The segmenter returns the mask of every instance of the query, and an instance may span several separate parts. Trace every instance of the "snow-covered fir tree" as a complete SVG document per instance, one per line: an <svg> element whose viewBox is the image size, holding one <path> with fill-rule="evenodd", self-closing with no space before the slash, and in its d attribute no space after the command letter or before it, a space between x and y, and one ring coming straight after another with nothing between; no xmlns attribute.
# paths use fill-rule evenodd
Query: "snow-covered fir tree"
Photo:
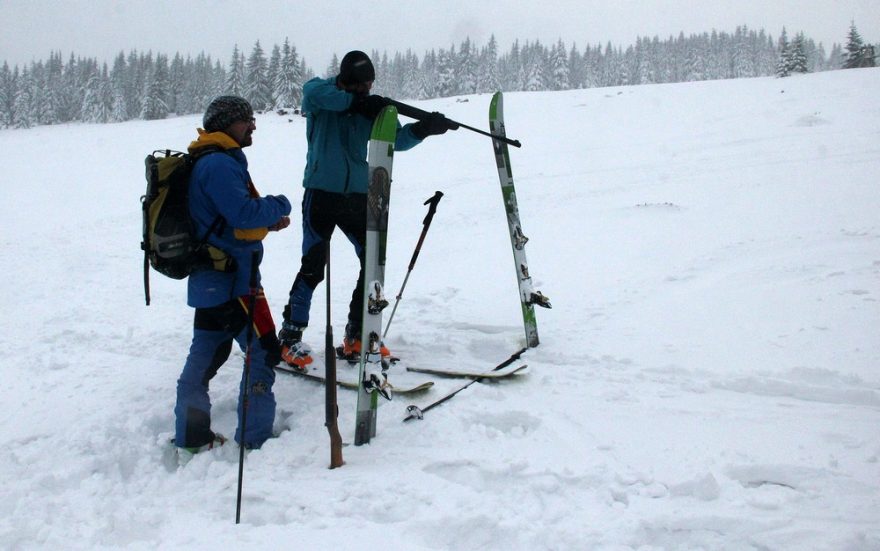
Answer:
<svg viewBox="0 0 880 551"><path fill-rule="evenodd" d="M82 114L82 120L86 122L97 123L103 123L110 120L110 105L106 103L106 91L109 87L109 81L105 87L102 77L97 71L93 71L90 76L87 82L81 110Z"/></svg>
<svg viewBox="0 0 880 551"><path fill-rule="evenodd" d="M268 63L264 52L258 39L255 44L249 57L246 64L246 70L244 92L243 96L247 99L255 111L263 111L273 106L273 88L268 79Z"/></svg>
<svg viewBox="0 0 880 551"><path fill-rule="evenodd" d="M114 59L110 74L110 78L112 93L111 121L118 122L128 120L127 107L125 93L125 81L127 69L124 53L120 52Z"/></svg>
<svg viewBox="0 0 880 551"><path fill-rule="evenodd" d="M436 88L436 92L439 97L447 97L457 94L458 87L456 71L455 48L453 44L448 51L443 49L439 50L437 61Z"/></svg>
<svg viewBox="0 0 880 551"><path fill-rule="evenodd" d="M324 77L329 78L335 76L339 74L339 61L338 57L336 53L334 53L328 66L325 70Z"/></svg>
<svg viewBox="0 0 880 551"><path fill-rule="evenodd" d="M127 57L127 60L124 79L124 93L126 100L126 120L136 118L140 116L142 102L143 98L145 66L145 58L143 54L139 56L137 52L132 50Z"/></svg>
<svg viewBox="0 0 880 551"><path fill-rule="evenodd" d="M383 54L383 62L384 60L382 82L384 83L387 96L397 98L403 96L403 84L405 72L405 64L403 54L396 52L392 59Z"/></svg>
<svg viewBox="0 0 880 551"><path fill-rule="evenodd" d="M421 86L421 82L419 76L419 62L417 57L412 51L408 49L403 60L403 80L401 90L401 98L406 99L419 99L419 95Z"/></svg>
<svg viewBox="0 0 880 551"><path fill-rule="evenodd" d="M548 82L550 81L548 69L547 54L541 43L537 41L533 44L526 43L523 49L524 60L523 82L522 80L523 89L527 91L540 91L548 89Z"/></svg>
<svg viewBox="0 0 880 551"><path fill-rule="evenodd" d="M219 77L215 69L211 57L201 53L188 65L189 73L186 82L184 95L189 98L186 113L198 113L203 111L214 97L222 93L222 84L225 79L221 70Z"/></svg>
<svg viewBox="0 0 880 551"><path fill-rule="evenodd" d="M870 45L866 45L856 27L854 22L852 22L847 36L846 53L845 60L843 66L846 69L855 68L872 67L876 66L875 51L874 47Z"/></svg>
<svg viewBox="0 0 880 551"><path fill-rule="evenodd" d="M275 44L270 55L267 70L267 79L271 87L271 99L270 108L276 108L278 105L278 94L276 86L281 65L281 50L279 46Z"/></svg>
<svg viewBox="0 0 880 551"><path fill-rule="evenodd" d="M12 126L13 124L12 116L14 107L16 82L13 71L11 71L7 62L4 62L0 70L0 128Z"/></svg>
<svg viewBox="0 0 880 551"><path fill-rule="evenodd" d="M437 97L436 84L438 80L438 74L437 70L438 64L438 55L432 50L426 53L421 64L420 78L418 83L417 98L422 99Z"/></svg>
<svg viewBox="0 0 880 551"><path fill-rule="evenodd" d="M170 88L170 83L167 57L161 54L156 56L156 60L148 77L142 108L141 117L146 120L153 120L166 118L169 112L168 103L168 96Z"/></svg>
<svg viewBox="0 0 880 551"><path fill-rule="evenodd" d="M750 41L750 37L748 28L744 26L737 26L734 36L732 58L732 73L734 78L748 78L756 75L754 59L754 44Z"/></svg>
<svg viewBox="0 0 880 551"><path fill-rule="evenodd" d="M116 122L121 122L127 120L126 103L122 89L115 86L112 87L112 103L110 120Z"/></svg>
<svg viewBox="0 0 880 551"><path fill-rule="evenodd" d="M458 89L458 94L472 94L478 91L479 55L476 47L469 38L462 42L459 48L458 59L456 64Z"/></svg>
<svg viewBox="0 0 880 551"><path fill-rule="evenodd" d="M32 76L28 68L24 68L19 76L17 80L18 85L16 91L13 103L12 125L17 128L29 128L35 124L31 117L32 91L34 87Z"/></svg>
<svg viewBox="0 0 880 551"><path fill-rule="evenodd" d="M169 68L169 89L167 95L169 113L179 114L188 112L187 106L188 100L185 94L186 84L186 71L184 59L179 53L175 53Z"/></svg>
<svg viewBox="0 0 880 551"><path fill-rule="evenodd" d="M806 49L806 41L803 32L798 32L795 36L790 45L789 64L789 69L791 73L808 73L808 67Z"/></svg>
<svg viewBox="0 0 880 551"><path fill-rule="evenodd" d="M245 88L245 66L244 57L235 44L226 78L223 94L243 96Z"/></svg>
<svg viewBox="0 0 880 551"><path fill-rule="evenodd" d="M276 107L296 108L301 104L302 94L302 86L304 78L298 54L295 46L291 45L288 39L285 39L284 43L281 49L281 60L279 70L274 86L276 97Z"/></svg>
<svg viewBox="0 0 880 551"><path fill-rule="evenodd" d="M779 41L778 52L779 52L776 69L776 77L788 77L791 73L791 46L788 40L786 29L783 26Z"/></svg>
<svg viewBox="0 0 880 551"><path fill-rule="evenodd" d="M647 38L638 38L636 44L634 51L630 52L630 74L634 76L633 84L650 84L658 82L658 80L656 72L658 68L657 57L654 44Z"/></svg>
<svg viewBox="0 0 880 551"><path fill-rule="evenodd" d="M520 84L519 72L521 65L521 61L519 41L515 40L511 46L509 52L500 55L498 64L501 89L505 91L521 89Z"/></svg>
<svg viewBox="0 0 880 551"><path fill-rule="evenodd" d="M40 113L34 117L38 124L52 124L68 122L79 119L81 112L81 100L85 82L84 76L85 60L76 59L72 52L66 65L62 62L62 53L58 52L56 56L51 56L45 67L36 72L44 89L35 92L35 107Z"/></svg>
<svg viewBox="0 0 880 551"><path fill-rule="evenodd" d="M548 62L549 66L549 86L551 90L566 90L571 87L570 78L570 69L567 48L560 38L555 46L553 46L550 53Z"/></svg>
<svg viewBox="0 0 880 551"><path fill-rule="evenodd" d="M58 96L54 93L57 89L49 86L48 81L48 68L41 63L32 65L30 77L30 83L31 89L29 93L31 100L29 107L30 111L29 116L32 125L40 125L55 124L60 122L58 115L59 110L54 100Z"/></svg>
<svg viewBox="0 0 880 551"><path fill-rule="evenodd" d="M376 78L371 93L392 97L398 96L397 81L386 51L381 53L377 50L373 50L370 56L373 62L376 74Z"/></svg>
<svg viewBox="0 0 880 551"><path fill-rule="evenodd" d="M578 75L578 87L587 88L599 86L599 82L602 54L602 48L600 44L593 47L587 45L582 56L570 55L570 63L574 64L580 62L577 66L572 65L571 74Z"/></svg>
<svg viewBox="0 0 880 551"><path fill-rule="evenodd" d="M494 34L490 38L488 44L480 51L480 69L478 75L478 92L483 93L493 93L501 89L500 77L498 63L498 50L497 41Z"/></svg>
<svg viewBox="0 0 880 551"><path fill-rule="evenodd" d="M683 74L684 81L698 81L707 79L708 37L701 36L689 41L685 48L685 62Z"/></svg>

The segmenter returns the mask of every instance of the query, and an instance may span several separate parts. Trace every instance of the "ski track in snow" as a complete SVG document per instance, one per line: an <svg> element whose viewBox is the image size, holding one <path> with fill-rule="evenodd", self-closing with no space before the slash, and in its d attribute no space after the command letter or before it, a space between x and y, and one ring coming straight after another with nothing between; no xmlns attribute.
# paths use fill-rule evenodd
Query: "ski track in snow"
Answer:
<svg viewBox="0 0 880 551"><path fill-rule="evenodd" d="M278 437L246 457L242 527L233 526L239 450L230 445L198 456L180 469L171 448L175 382L189 345L192 311L185 307L185 285L152 274L152 306L142 305L139 194L143 192L142 158L153 148L188 143L199 118L0 131L0 149L9 182L0 200L4 377L2 434L7 444L0 494L0 545L5 549L301 548L306 549L563 549L880 550L880 343L877 339L880 244L876 92L880 68L793 77L506 95L507 133L525 144L511 155L534 285L550 297L555 309L537 311L542 346L523 355L524 373L473 385L420 420L402 424L407 404L426 404L467 381L435 377L434 389L380 405L378 436L370 446L344 448L345 467L330 472L322 387L303 378L277 375ZM405 365L490 369L522 346L523 337L505 221L488 139L460 131L433 139L395 159L386 293L395 297L421 228L422 202L438 188L446 193L393 322L387 343L403 360L391 377L407 377ZM284 193L299 204L304 121L261 114L249 158L257 186L264 193ZM277 321L299 258L299 213L290 229L268 237L263 281ZM232 435L242 354L237 350L211 384L214 429ZM333 318L338 339L357 265L348 243L338 237L333 243ZM489 96L424 101L422 106L483 127ZM356 393L339 390L340 425L345 441L352 441ZM324 285L317 289L309 340L322 353Z"/></svg>

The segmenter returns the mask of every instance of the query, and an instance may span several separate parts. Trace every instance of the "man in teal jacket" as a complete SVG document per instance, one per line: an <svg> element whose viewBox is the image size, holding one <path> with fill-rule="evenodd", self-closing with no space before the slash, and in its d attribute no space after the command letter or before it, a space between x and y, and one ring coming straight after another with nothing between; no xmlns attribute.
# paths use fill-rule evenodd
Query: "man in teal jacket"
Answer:
<svg viewBox="0 0 880 551"><path fill-rule="evenodd" d="M366 53L353 51L345 55L340 65L340 74L329 79L315 78L304 84L302 109L307 118L308 151L303 183L305 190L302 206L303 218L303 234L301 266L292 285L281 331L282 358L290 365L302 369L311 362L310 347L302 341L302 333L308 325L311 300L315 287L323 280L327 247L335 227L339 227L353 245L360 261L361 269L350 303L343 347L346 355L352 358L360 353L360 332L363 298L364 245L366 234L366 195L368 183L367 151L373 120L388 102L384 97L368 94L375 78L374 68ZM398 128L395 151L404 151L412 148L428 136L445 133L449 125L441 113L432 113L430 117Z"/></svg>

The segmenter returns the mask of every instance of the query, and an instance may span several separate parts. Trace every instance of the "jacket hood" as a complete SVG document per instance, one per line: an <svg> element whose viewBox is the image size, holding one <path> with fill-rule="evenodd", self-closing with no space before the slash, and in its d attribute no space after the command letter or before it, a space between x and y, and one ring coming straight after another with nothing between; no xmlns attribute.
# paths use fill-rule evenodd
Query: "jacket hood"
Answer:
<svg viewBox="0 0 880 551"><path fill-rule="evenodd" d="M193 154L204 148L211 147L218 147L224 150L237 149L241 147L236 141L227 134L221 131L213 132L208 132L201 128L197 128L199 135L197 139L191 142L188 148L189 153Z"/></svg>

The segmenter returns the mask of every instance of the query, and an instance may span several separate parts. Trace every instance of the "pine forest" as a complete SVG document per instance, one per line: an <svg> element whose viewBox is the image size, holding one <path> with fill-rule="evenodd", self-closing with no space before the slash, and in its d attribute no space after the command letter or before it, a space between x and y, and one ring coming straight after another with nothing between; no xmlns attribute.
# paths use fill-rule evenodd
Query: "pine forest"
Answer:
<svg viewBox="0 0 880 551"><path fill-rule="evenodd" d="M714 31L692 36L638 38L634 44L624 48L608 43L579 47L561 41L549 45L536 41L516 41L502 52L494 36L483 46L468 39L447 48L425 52L421 58L410 50L402 53L370 52L378 74L373 93L401 99L425 99L496 91L540 91L769 76L875 66L875 46L865 43L852 23L845 47L835 43L829 51L800 32L792 36L783 28L779 38L741 25L732 33ZM338 56L319 72L312 70L289 39L267 51L258 40L247 54L236 45L226 65L204 53L189 55L131 51L119 53L110 64L91 59L51 52L47 60L11 67L5 61L0 68L0 127L23 128L76 121L95 123L161 119L177 115L200 113L216 94L235 94L247 98L257 111L299 108L303 83L316 75L333 76L338 68Z"/></svg>

